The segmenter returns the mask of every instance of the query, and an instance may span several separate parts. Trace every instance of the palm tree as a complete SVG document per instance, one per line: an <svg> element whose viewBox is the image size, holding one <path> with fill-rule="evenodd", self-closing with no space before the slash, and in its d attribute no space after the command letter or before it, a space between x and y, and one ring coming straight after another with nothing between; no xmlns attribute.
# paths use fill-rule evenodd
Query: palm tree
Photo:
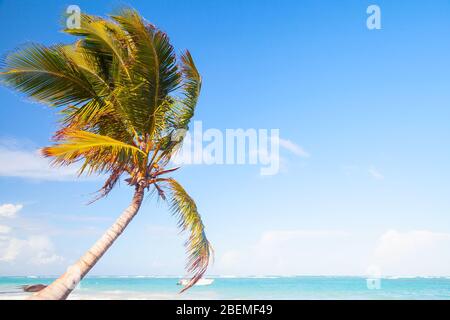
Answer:
<svg viewBox="0 0 450 320"><path fill-rule="evenodd" d="M54 134L54 145L41 149L44 156L51 157L55 165L70 165L76 162L81 164L79 174L103 174L108 177L95 200L106 196L122 178L135 189L132 202L100 239L64 274L43 290L35 294L32 298L41 299L65 299L120 235L138 212L146 192L168 201L172 212L178 219L178 226L189 233L186 248L188 256L186 270L192 277L183 291L194 285L206 271L212 250L205 234L205 229L195 203L179 183L168 175L178 168L168 168L171 158L181 146L183 135L194 113L201 86L201 78L190 54L187 50L178 58L166 34L145 20L133 9L126 8L107 19L85 14L81 14L81 27L77 29L65 29L66 33L77 36L78 40L70 45L57 45L49 47L37 44L29 44L9 54L2 61L0 79L2 83L38 101L60 109L60 129Z"/></svg>

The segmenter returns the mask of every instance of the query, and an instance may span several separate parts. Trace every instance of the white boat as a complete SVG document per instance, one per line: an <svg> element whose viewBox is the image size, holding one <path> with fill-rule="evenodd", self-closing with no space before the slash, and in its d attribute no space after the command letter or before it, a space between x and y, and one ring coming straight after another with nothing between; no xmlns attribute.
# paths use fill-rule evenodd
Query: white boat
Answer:
<svg viewBox="0 0 450 320"><path fill-rule="evenodd" d="M214 279L201 279L194 285L196 286L200 286L211 285L214 281ZM191 279L180 279L177 284L180 285L185 286L189 284L190 280Z"/></svg>

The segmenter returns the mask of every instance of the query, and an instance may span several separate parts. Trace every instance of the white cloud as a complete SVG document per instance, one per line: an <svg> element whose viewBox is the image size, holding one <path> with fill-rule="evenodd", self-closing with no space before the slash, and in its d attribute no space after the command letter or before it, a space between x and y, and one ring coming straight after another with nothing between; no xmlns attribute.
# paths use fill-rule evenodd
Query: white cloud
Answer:
<svg viewBox="0 0 450 320"><path fill-rule="evenodd" d="M280 138L276 139L271 139L271 144L277 145L279 149L283 149L288 151L299 157L306 158L310 157L310 154L307 152L300 146L289 140ZM274 153L269 154L267 149L263 148L258 148L255 150L250 150L250 155L257 154L260 158L263 163L270 163L271 160L276 161L281 163L286 161L280 154Z"/></svg>
<svg viewBox="0 0 450 320"><path fill-rule="evenodd" d="M297 144L296 144L290 140L280 138L279 141L279 146L283 148L300 157L306 158L310 157L310 154L303 149L302 147Z"/></svg>
<svg viewBox="0 0 450 320"><path fill-rule="evenodd" d="M387 275L404 275L415 276L426 275L430 276L437 275L450 275L450 233L446 233L434 232L426 230L417 230L402 232L393 229L385 232L379 239L373 255L373 264L380 267L382 274Z"/></svg>
<svg viewBox="0 0 450 320"><path fill-rule="evenodd" d="M14 230L11 226L1 224L0 227L0 262L9 263L17 262L17 263L21 264L44 265L60 261L63 259L55 253L53 243L47 235L39 234L32 234L26 237L20 236L20 231L29 231L22 227L17 229L15 226ZM0 217L14 217L24 206L20 204L4 204L0 206ZM12 223L12 219L8 221Z"/></svg>
<svg viewBox="0 0 450 320"><path fill-rule="evenodd" d="M342 230L270 230L262 233L260 237L248 245L224 250L218 255L214 271L220 274L233 275L365 275L369 267L374 267L381 272L381 276L450 276L450 233L435 232L427 230L415 230L402 232L395 230L388 230L380 234L376 234L364 232L355 232L349 233Z"/></svg>
<svg viewBox="0 0 450 320"><path fill-rule="evenodd" d="M254 244L236 249L226 250L217 260L217 272L222 274L245 275L304 275L361 273L365 264L361 259L352 255L356 251L360 250L356 248L360 245L354 238L352 234L342 230L328 230L324 229L314 230L271 230L264 232Z"/></svg>
<svg viewBox="0 0 450 320"><path fill-rule="evenodd" d="M374 167L370 167L369 169L369 173L373 179L374 178L376 180L384 180L384 175L379 171L375 168Z"/></svg>
<svg viewBox="0 0 450 320"><path fill-rule="evenodd" d="M16 237L4 237L0 239L0 262L5 262L9 263L16 262L37 265L44 265L62 261L64 259L56 254L53 244L47 236L43 235L34 235L24 239Z"/></svg>
<svg viewBox="0 0 450 320"><path fill-rule="evenodd" d="M23 205L21 204L15 204L17 205L11 204L2 204L4 205L0 205L0 217L14 217L23 207Z"/></svg>
<svg viewBox="0 0 450 320"><path fill-rule="evenodd" d="M2 139L0 142L0 176L12 177L29 178L33 179L58 181L67 180L72 180L76 178L77 168L75 167L67 167L55 168L50 165L50 160L41 156L36 148L31 148L24 143L13 139L8 140Z"/></svg>
<svg viewBox="0 0 450 320"><path fill-rule="evenodd" d="M11 230L12 229L8 226L4 225L0 225L0 234L6 234L10 232Z"/></svg>
<svg viewBox="0 0 450 320"><path fill-rule="evenodd" d="M8 238L3 238L0 242L0 262L11 262L15 260L19 254L22 246L20 240L15 238L11 238L7 237Z"/></svg>
<svg viewBox="0 0 450 320"><path fill-rule="evenodd" d="M41 264L48 264L61 261L64 259L55 253L55 249L53 243L48 237L43 235L35 236L30 237L26 240L25 245L29 247L30 251L32 252L31 263L38 265Z"/></svg>

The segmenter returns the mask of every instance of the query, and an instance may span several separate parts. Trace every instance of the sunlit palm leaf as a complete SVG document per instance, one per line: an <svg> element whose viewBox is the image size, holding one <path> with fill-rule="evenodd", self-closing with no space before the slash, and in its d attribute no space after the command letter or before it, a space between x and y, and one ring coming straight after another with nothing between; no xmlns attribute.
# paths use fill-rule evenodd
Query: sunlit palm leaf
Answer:
<svg viewBox="0 0 450 320"><path fill-rule="evenodd" d="M195 108L200 94L201 88L201 77L196 67L190 52L186 50L186 51L181 57L182 65L182 69L184 81L183 87L185 96L182 102L184 106L182 110L179 115L179 119L178 128L186 128L194 114Z"/></svg>
<svg viewBox="0 0 450 320"><path fill-rule="evenodd" d="M203 276L207 269L209 263L212 250L209 242L206 236L204 226L200 215L197 210L197 206L193 200L178 182L172 179L168 179L168 185L171 191L171 196L170 200L171 210L178 219L178 226L184 231L188 231L189 235L186 246L188 256L187 267L187 271L193 275L187 286L183 288L182 292L190 288Z"/></svg>
<svg viewBox="0 0 450 320"><path fill-rule="evenodd" d="M17 90L36 100L56 106L63 106L67 104L79 104L89 100L99 98L98 94L85 76L77 66L65 54L62 46L47 47L37 44L30 44L8 55L1 63L1 69L0 78L4 84Z"/></svg>
<svg viewBox="0 0 450 320"><path fill-rule="evenodd" d="M77 41L76 45L66 49L68 54L77 62L86 74L87 77L91 77L98 82L102 89L103 100L105 105L109 106L118 116L124 124L128 131L137 139L141 130L141 121L140 117L135 115L136 104L135 101L130 101L131 97L143 95L135 93L133 88L137 87L136 83L142 82L132 70L134 59L134 46L128 34L117 24L112 21L89 15L83 14L81 18L81 28L67 29L64 31L73 35L81 36L82 40ZM104 110L97 109L90 109L91 114L96 115Z"/></svg>
<svg viewBox="0 0 450 320"><path fill-rule="evenodd" d="M130 105L134 106L136 116L143 121L143 125L146 133L153 135L155 127L155 119L154 114L156 110L165 99L168 94L178 88L181 77L177 67L175 51L166 34L143 20L139 14L134 9L125 9L111 17L116 21L128 32L134 44L135 50L134 55L135 59L133 63L133 72L147 82L145 85L139 87L141 94L137 96L129 95Z"/></svg>
<svg viewBox="0 0 450 320"><path fill-rule="evenodd" d="M89 169L88 173L95 171L99 172L113 170L126 167L142 167L146 154L138 148L107 136L97 134L85 131L69 130L62 134L61 140L56 144L50 147L42 148L43 155L54 158L54 164L67 165L75 162L84 159L84 163L80 171L80 175L85 169Z"/></svg>
<svg viewBox="0 0 450 320"><path fill-rule="evenodd" d="M181 101L177 100L172 105L165 115L166 119L166 123L170 123L173 130L169 130L166 135L160 138L161 150L161 154L158 159L165 166L170 160L181 148L184 137L179 130L188 130L188 125L194 115L196 105L200 94L201 86L201 77L196 67L192 57L188 50L181 57L181 67L183 75L183 91L184 97Z"/></svg>
<svg viewBox="0 0 450 320"><path fill-rule="evenodd" d="M108 72L100 59L98 54L87 49L82 46L82 41L77 41L75 44L63 46L62 50L67 57L69 59L73 62L86 77L92 85L97 88L96 92L100 95L106 95L110 93L112 84L108 75Z"/></svg>
<svg viewBox="0 0 450 320"><path fill-rule="evenodd" d="M81 14L80 28L72 28L63 30L67 33L78 36L82 36L83 40L80 45L84 47L86 50L111 57L112 61L112 65L109 66L110 69L123 71L127 77L131 77L131 73L129 69L127 43L127 35L119 28L110 21L90 15Z"/></svg>

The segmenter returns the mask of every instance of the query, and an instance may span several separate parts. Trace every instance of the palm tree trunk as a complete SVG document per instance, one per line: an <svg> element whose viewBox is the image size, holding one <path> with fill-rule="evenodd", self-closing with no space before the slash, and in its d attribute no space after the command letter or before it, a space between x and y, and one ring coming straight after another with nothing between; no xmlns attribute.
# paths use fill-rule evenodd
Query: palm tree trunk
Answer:
<svg viewBox="0 0 450 320"><path fill-rule="evenodd" d="M67 298L68 296L81 280L92 268L124 230L137 213L142 203L144 194L144 188L141 186L137 186L132 202L129 206L120 216L115 222L91 248L73 265L59 278L52 283L47 287L30 297L30 299L45 300L62 300Z"/></svg>

